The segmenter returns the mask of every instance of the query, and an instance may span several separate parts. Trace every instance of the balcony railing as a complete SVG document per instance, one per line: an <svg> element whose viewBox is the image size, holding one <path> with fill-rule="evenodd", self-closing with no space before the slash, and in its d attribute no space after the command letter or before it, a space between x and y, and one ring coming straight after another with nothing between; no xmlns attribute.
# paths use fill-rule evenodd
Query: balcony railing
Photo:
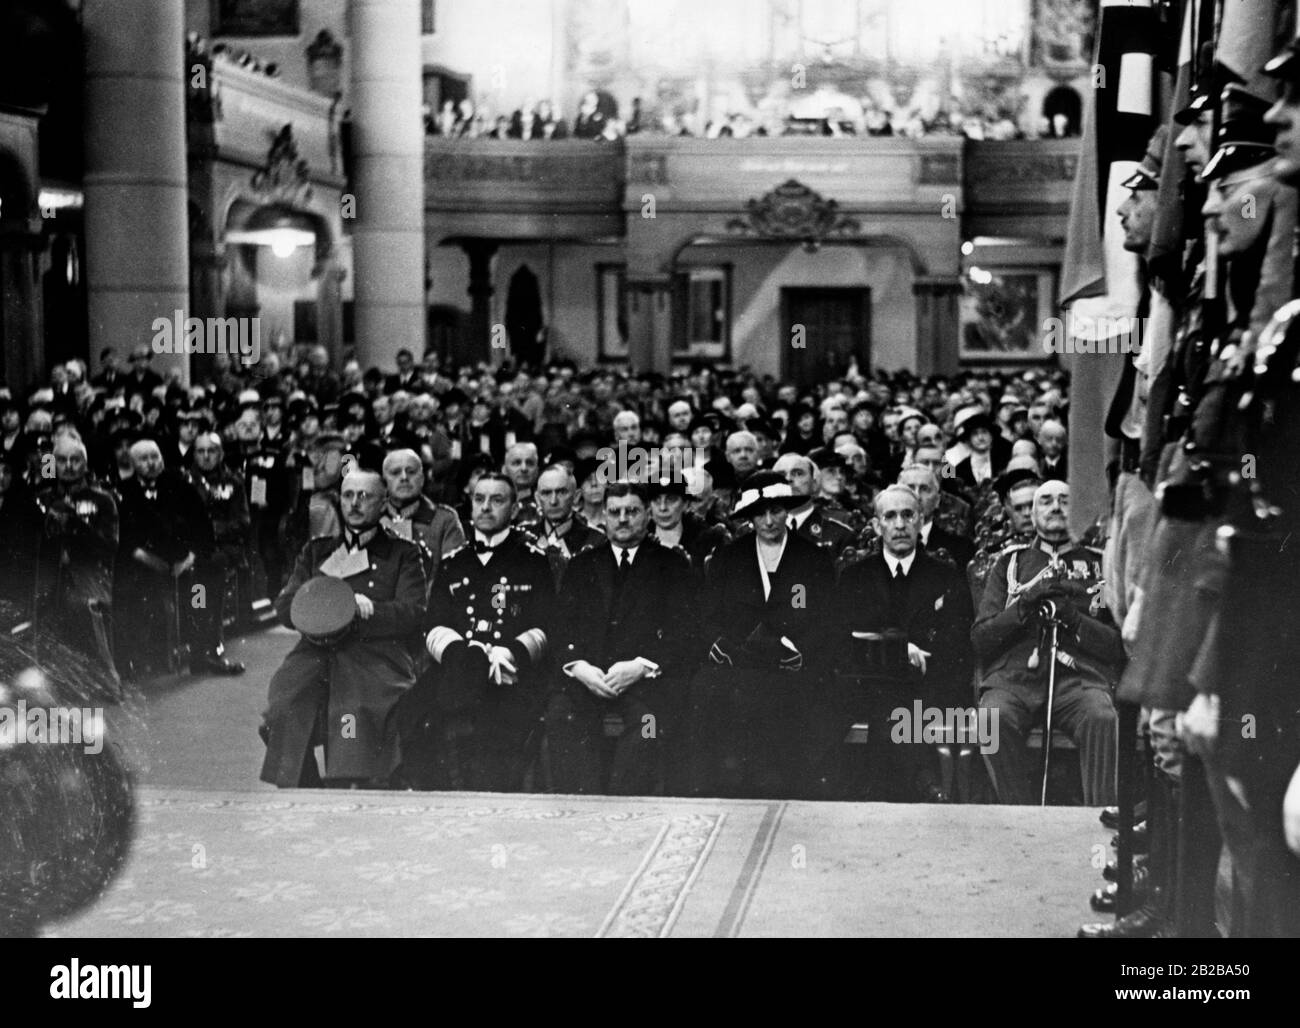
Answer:
<svg viewBox="0 0 1300 1028"><path fill-rule="evenodd" d="M429 224L443 237L459 234L522 238L625 234L624 217L641 210L646 193L653 193L659 211L732 210L794 178L846 210L863 213L932 215L946 206L962 218L965 234L1003 234L1007 227L1055 232L1067 214L1080 141L1058 140L972 143L955 137L838 139L795 137L709 140L637 135L621 142L464 140L431 138L426 141L426 206Z"/></svg>

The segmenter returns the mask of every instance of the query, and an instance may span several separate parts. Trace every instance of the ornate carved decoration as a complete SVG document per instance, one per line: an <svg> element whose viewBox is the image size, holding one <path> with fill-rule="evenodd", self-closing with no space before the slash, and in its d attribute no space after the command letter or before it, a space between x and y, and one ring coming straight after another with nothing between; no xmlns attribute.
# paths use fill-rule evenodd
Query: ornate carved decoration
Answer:
<svg viewBox="0 0 1300 1028"><path fill-rule="evenodd" d="M268 153L265 166L253 174L251 182L253 190L268 203L278 203L293 207L305 207L311 202L312 195L307 162L300 158L292 133L292 124L286 124L275 136Z"/></svg>
<svg viewBox="0 0 1300 1028"><path fill-rule="evenodd" d="M862 229L860 222L841 213L837 202L826 198L796 180L791 179L759 199L751 199L746 205L744 217L731 219L727 224L727 230L738 234L815 243L828 238L861 235Z"/></svg>

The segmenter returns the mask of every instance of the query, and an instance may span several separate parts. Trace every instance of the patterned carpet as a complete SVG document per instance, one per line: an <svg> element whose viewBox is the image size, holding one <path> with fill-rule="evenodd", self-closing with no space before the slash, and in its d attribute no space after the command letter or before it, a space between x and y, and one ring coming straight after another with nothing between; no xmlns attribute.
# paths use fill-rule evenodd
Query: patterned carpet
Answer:
<svg viewBox="0 0 1300 1028"><path fill-rule="evenodd" d="M290 794L194 792L145 788L139 795L139 824L131 858L123 875L89 913L46 932L51 937L628 937L778 935L1072 935L1098 879L1087 858L1106 838L1092 811L1075 808L924 807L453 794L298 792Z"/></svg>

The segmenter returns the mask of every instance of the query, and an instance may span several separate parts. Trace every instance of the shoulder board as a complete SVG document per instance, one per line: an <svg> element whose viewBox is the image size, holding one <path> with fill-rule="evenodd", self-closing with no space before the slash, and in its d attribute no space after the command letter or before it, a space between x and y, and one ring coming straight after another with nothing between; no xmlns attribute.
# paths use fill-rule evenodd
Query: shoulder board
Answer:
<svg viewBox="0 0 1300 1028"><path fill-rule="evenodd" d="M435 503L433 507L435 511L440 511L448 513L458 520L459 520L459 513L452 507L442 503Z"/></svg>
<svg viewBox="0 0 1300 1028"><path fill-rule="evenodd" d="M442 557L442 561L448 561L456 557L463 552L471 549L470 544L466 543L457 547L450 551Z"/></svg>
<svg viewBox="0 0 1300 1028"><path fill-rule="evenodd" d="M851 533L854 531L853 527L849 524L842 520L826 513L824 516L826 522Z"/></svg>
<svg viewBox="0 0 1300 1028"><path fill-rule="evenodd" d="M547 552L535 539L527 538L525 540L527 550L532 553L547 558Z"/></svg>

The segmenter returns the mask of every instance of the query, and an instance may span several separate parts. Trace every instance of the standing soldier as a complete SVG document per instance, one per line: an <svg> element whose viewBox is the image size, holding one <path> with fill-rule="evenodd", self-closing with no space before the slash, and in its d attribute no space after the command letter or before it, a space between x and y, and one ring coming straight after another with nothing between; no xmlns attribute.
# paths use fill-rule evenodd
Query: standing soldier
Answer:
<svg viewBox="0 0 1300 1028"><path fill-rule="evenodd" d="M251 521L242 476L226 467L220 436L207 432L195 439L194 465L188 479L200 496L212 525L214 547L210 554L200 556L195 565L195 582L203 588L203 603L193 607L194 635L200 654L190 662L195 669L223 675L238 675L244 672L244 664L225 659L223 637L227 572L234 570L243 580L248 567L246 547ZM249 611L240 609L237 616L241 620L247 617ZM246 595L241 588L236 595Z"/></svg>
<svg viewBox="0 0 1300 1028"><path fill-rule="evenodd" d="M118 509L112 495L90 484L87 475L87 452L80 439L65 433L56 440L54 450L56 481L39 492L37 500L44 514L44 532L39 573L41 580L38 620L65 643L99 661L108 672L114 673L111 614L113 564L118 544Z"/></svg>
<svg viewBox="0 0 1300 1028"><path fill-rule="evenodd" d="M1206 779L1233 868L1229 934L1233 937L1294 937L1300 934L1300 707L1294 673L1298 658L1296 633L1279 628L1278 616L1296 609L1300 571L1293 546L1300 507L1296 454L1300 439L1295 415L1300 375L1300 302L1293 300L1277 311L1250 357L1254 374L1241 417L1242 461L1254 461L1254 476L1239 473L1227 523L1218 534L1228 557L1222 599L1192 676L1198 694L1186 713L1181 732L1190 750L1204 760ZM1282 82L1283 95L1267 114L1266 122L1277 129L1277 158L1268 168L1294 204L1294 187L1300 183L1300 44L1293 42L1264 69ZM1289 260L1291 250L1275 235L1274 248Z"/></svg>
<svg viewBox="0 0 1300 1028"><path fill-rule="evenodd" d="M479 791L515 791L521 788L535 749L527 744L538 732L545 699L544 678L547 637L546 623L554 604L554 590L548 558L520 529L510 527L517 503L512 481L502 475L490 473L478 478L471 497L474 540L447 556L431 601L426 645L436 667L433 673L436 770L431 786Z"/></svg>

